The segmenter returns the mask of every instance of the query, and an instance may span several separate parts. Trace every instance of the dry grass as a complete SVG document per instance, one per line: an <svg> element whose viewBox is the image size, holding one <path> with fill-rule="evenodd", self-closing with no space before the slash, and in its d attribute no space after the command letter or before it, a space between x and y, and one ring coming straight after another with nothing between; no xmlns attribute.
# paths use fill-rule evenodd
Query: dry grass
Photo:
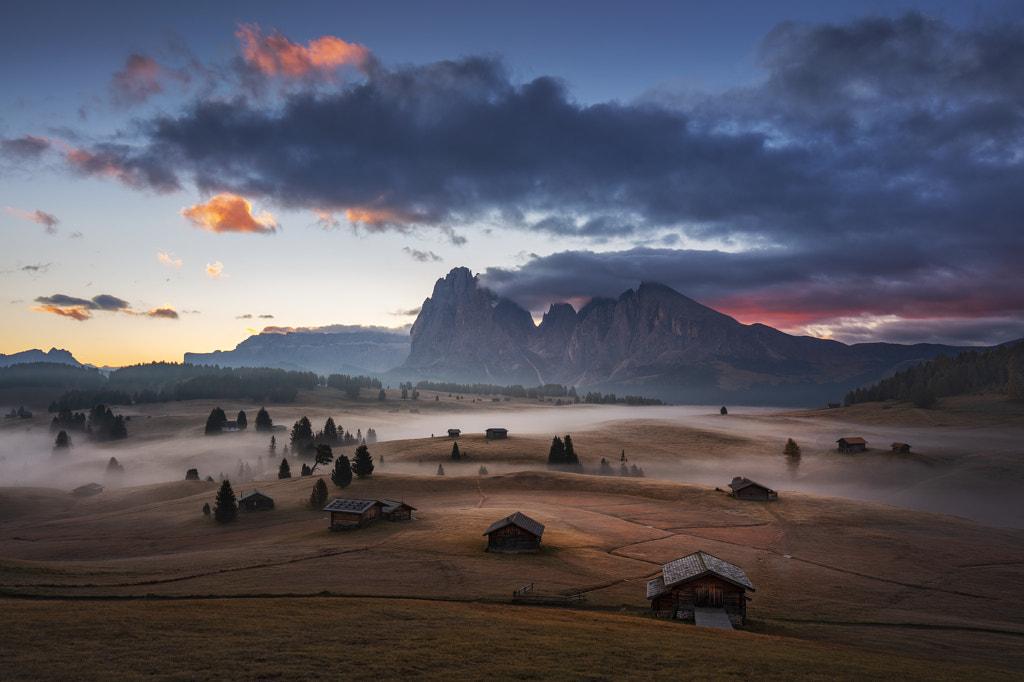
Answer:
<svg viewBox="0 0 1024 682"><path fill-rule="evenodd" d="M5 679L144 679L167 680L210 679L567 679L590 680L655 679L721 679L755 676L760 679L919 679L924 680L1013 679L1013 672L975 666L946 664L940 667L922 658L738 632L719 632L629 616L531 607L378 599L341 599L326 597L108 602L32 602L3 600L6 617L20 624L0 641L0 655L5 664Z"/></svg>
<svg viewBox="0 0 1024 682"><path fill-rule="evenodd" d="M990 666L1010 674L1024 666L1024 532L877 504L788 492L775 504L736 501L706 485L527 471L542 468L551 436L516 434L503 442L469 434L458 441L469 462L450 464L451 440L442 437L377 443L371 451L389 464L335 496L403 499L417 508L415 522L379 523L355 532L329 533L324 515L305 504L315 479L263 480L235 488L238 493L256 486L276 499L276 511L245 515L235 524L220 526L200 515L203 502L212 503L218 484L186 481L125 488L82 499L45 488L0 488L0 590L9 619L22 625L0 642L4 678L14 669L25 679L45 677L268 678L321 677L527 678L722 677L744 674L771 677L972 679L1005 674L963 666ZM842 409L800 415L712 417L688 426L652 420L607 423L573 435L578 451L614 458L622 448L632 457L642 441L644 465L656 466L695 452L726 465L753 449L777 456L777 444L757 435L764 424L807 429L827 444ZM666 562L699 548L744 567L754 585L747 633L720 633L646 618L645 581ZM518 509L545 524L544 550L536 556L488 555L482 532L490 523ZM210 405L200 402L166 406L175 413L137 422L132 434L155 445L179 428L198 428ZM509 606L511 590L531 582L548 594L586 593L583 611ZM380 415L378 405L342 403L291 409L314 419ZM480 462L518 472L476 477ZM833 456L813 452L813 438L802 438L806 458ZM493 404L509 411L537 404L512 401ZM876 423L881 425L894 410L875 409ZM415 470L421 457L425 476L391 472ZM274 408L275 420L282 424L292 413ZM450 475L433 476L440 460ZM852 471L865 460L842 460ZM168 600L123 601L151 595ZM445 410L446 395L434 405Z"/></svg>

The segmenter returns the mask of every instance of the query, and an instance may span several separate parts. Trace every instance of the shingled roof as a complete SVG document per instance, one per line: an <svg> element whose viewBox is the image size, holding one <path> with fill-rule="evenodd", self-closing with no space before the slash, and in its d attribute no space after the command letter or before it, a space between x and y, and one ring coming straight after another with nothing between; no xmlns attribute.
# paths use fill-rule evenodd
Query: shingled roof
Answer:
<svg viewBox="0 0 1024 682"><path fill-rule="evenodd" d="M384 505L383 510L386 514L392 512L401 506L406 507L411 510L416 510L416 508L401 501L396 501L385 499L380 501Z"/></svg>
<svg viewBox="0 0 1024 682"><path fill-rule="evenodd" d="M775 492L769 487L747 478L736 476L728 486L734 491L737 491L741 489L752 485L771 492Z"/></svg>
<svg viewBox="0 0 1024 682"><path fill-rule="evenodd" d="M668 563L662 566L662 576L648 581L647 598L652 599L675 585L695 579L705 575L712 574L735 585L754 591L754 588L743 570L739 567L702 551L699 551Z"/></svg>
<svg viewBox="0 0 1024 682"><path fill-rule="evenodd" d="M322 511L360 513L361 514L373 506L381 503L376 500L366 500L337 498L324 507Z"/></svg>
<svg viewBox="0 0 1024 682"><path fill-rule="evenodd" d="M545 526L518 511L505 518L492 524L482 535L488 535L509 525L514 525L535 535L541 538Z"/></svg>

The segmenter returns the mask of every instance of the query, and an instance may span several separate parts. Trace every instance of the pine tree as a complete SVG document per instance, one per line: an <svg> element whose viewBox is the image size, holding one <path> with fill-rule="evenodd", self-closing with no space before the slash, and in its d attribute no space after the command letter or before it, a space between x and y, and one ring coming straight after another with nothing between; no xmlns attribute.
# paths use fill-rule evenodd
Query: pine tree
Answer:
<svg viewBox="0 0 1024 682"><path fill-rule="evenodd" d="M205 516L209 517L211 513L211 509L209 503L204 503L202 510L204 515Z"/></svg>
<svg viewBox="0 0 1024 682"><path fill-rule="evenodd" d="M481 465L477 474L483 476L488 475L488 471L486 467L487 466Z"/></svg>
<svg viewBox="0 0 1024 682"><path fill-rule="evenodd" d="M606 476L613 475L613 471L611 465L605 458L601 458L600 467L599 473Z"/></svg>
<svg viewBox="0 0 1024 682"><path fill-rule="evenodd" d="M247 417L245 411L239 411L236 419L236 423L240 431L241 430L247 430Z"/></svg>
<svg viewBox="0 0 1024 682"><path fill-rule="evenodd" d="M451 459L457 462L462 460L457 441L453 445L451 456Z"/></svg>
<svg viewBox="0 0 1024 682"><path fill-rule="evenodd" d="M259 432L270 431L273 429L273 422L265 408L261 407L259 410L255 419L255 430Z"/></svg>
<svg viewBox="0 0 1024 682"><path fill-rule="evenodd" d="M548 467L557 466L561 466L564 462L564 444L559 436L555 436L553 439L552 444L549 450L548 463Z"/></svg>
<svg viewBox="0 0 1024 682"><path fill-rule="evenodd" d="M215 520L221 523L234 522L237 518L237 501L233 490L228 479L224 479L218 492L216 498L214 510L214 516Z"/></svg>
<svg viewBox="0 0 1024 682"><path fill-rule="evenodd" d="M294 423L290 437L291 448L293 453L297 456L303 457L312 454L313 447L314 435L310 421L307 416L302 416L299 420Z"/></svg>
<svg viewBox="0 0 1024 682"><path fill-rule="evenodd" d="M278 479L286 479L291 478L291 474L290 467L286 458L282 458L279 468L278 475Z"/></svg>
<svg viewBox="0 0 1024 682"><path fill-rule="evenodd" d="M200 480L198 471L195 467L187 470L185 480Z"/></svg>
<svg viewBox="0 0 1024 682"><path fill-rule="evenodd" d="M372 475L374 468L372 456L365 444L357 447L352 465L353 471L359 479L364 479L368 478Z"/></svg>
<svg viewBox="0 0 1024 682"><path fill-rule="evenodd" d="M221 430L223 425L227 420L225 413L220 407L216 407L211 412L206 423L205 430L205 435L217 435L221 434Z"/></svg>
<svg viewBox="0 0 1024 682"><path fill-rule="evenodd" d="M337 488L344 488L351 484L353 474L351 464L347 456L343 455L339 455L335 461L334 469L331 475L331 479Z"/></svg>
<svg viewBox="0 0 1024 682"><path fill-rule="evenodd" d="M312 490L309 500L311 507L318 510L322 509L326 505L328 494L328 489L323 479L319 478Z"/></svg>
<svg viewBox="0 0 1024 682"><path fill-rule="evenodd" d="M339 436L338 429L332 417L328 417L325 424L322 434L324 441L331 446L335 446L339 444Z"/></svg>
<svg viewBox="0 0 1024 682"><path fill-rule="evenodd" d="M311 476L312 472L311 468L306 464L302 462L300 473L301 477Z"/></svg>
<svg viewBox="0 0 1024 682"><path fill-rule="evenodd" d="M57 453L66 454L71 445L71 440L66 431L64 430L60 430L56 437L53 448L54 452Z"/></svg>
<svg viewBox="0 0 1024 682"><path fill-rule="evenodd" d="M579 468L580 462L574 450L574 446L570 435L566 434L564 438L564 463L575 469Z"/></svg>
<svg viewBox="0 0 1024 682"><path fill-rule="evenodd" d="M272 435L268 449L269 455L272 458L276 458L276 449L277 451L276 437Z"/></svg>
<svg viewBox="0 0 1024 682"><path fill-rule="evenodd" d="M439 463L439 465L437 471L437 476L444 476L445 474L443 467L443 464Z"/></svg>
<svg viewBox="0 0 1024 682"><path fill-rule="evenodd" d="M312 472L319 466L328 466L334 459L334 458L331 446L325 443L319 443L315 449L315 462L311 469Z"/></svg>
<svg viewBox="0 0 1024 682"><path fill-rule="evenodd" d="M108 475L112 475L121 474L124 472L123 466L117 461L115 457L111 457L108 463L106 471Z"/></svg>
<svg viewBox="0 0 1024 682"><path fill-rule="evenodd" d="M380 401L384 401L386 400L386 396L385 389L381 388L378 393L378 400Z"/></svg>
<svg viewBox="0 0 1024 682"><path fill-rule="evenodd" d="M783 451L785 457L787 468L791 477L795 480L802 456L801 448L792 438L788 438Z"/></svg>

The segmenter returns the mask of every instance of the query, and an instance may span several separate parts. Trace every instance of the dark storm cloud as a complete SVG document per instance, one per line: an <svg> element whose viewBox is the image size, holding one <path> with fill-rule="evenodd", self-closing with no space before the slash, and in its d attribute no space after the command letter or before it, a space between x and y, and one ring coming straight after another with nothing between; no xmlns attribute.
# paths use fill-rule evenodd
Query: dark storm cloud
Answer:
<svg viewBox="0 0 1024 682"><path fill-rule="evenodd" d="M1008 21L957 27L911 12L898 18L868 18L841 25L780 23L756 49L764 77L755 84L716 94L653 92L633 103L578 104L560 80L548 76L517 84L498 60L473 57L394 69L368 59L355 79L309 85L300 78L275 107L247 97L201 98L175 116L163 115L138 124L143 136L132 145L111 144L67 151L67 160L81 171L163 191L192 183L205 194L227 192L346 219L368 231L439 228L457 245L466 239L451 230L495 225L600 244L616 239L675 247L705 239L741 253L639 248L616 253L567 253L536 259L517 272L487 271L486 280L536 308L549 301L605 293L614 295L642 280L659 280L705 302L728 304L736 311L772 313L796 306L806 315L928 314L1004 320L1024 313L1020 262L1024 262L1024 78L1024 25Z"/></svg>

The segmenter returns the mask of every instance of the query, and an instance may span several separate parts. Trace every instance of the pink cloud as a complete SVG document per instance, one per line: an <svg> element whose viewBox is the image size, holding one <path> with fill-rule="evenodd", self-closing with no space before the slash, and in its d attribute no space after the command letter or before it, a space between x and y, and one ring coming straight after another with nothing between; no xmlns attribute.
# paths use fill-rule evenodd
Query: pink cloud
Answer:
<svg viewBox="0 0 1024 682"><path fill-rule="evenodd" d="M114 93L115 99L121 104L136 104L144 102L150 97L163 92L164 88L163 82L168 79L173 79L183 84L188 81L188 76L182 72L169 70L147 55L131 54L126 60L125 68L115 73L111 81L110 86Z"/></svg>
<svg viewBox="0 0 1024 682"><path fill-rule="evenodd" d="M337 37L327 36L311 41L304 47L275 32L271 35L263 36L257 24L240 24L236 36L242 44L243 57L265 75L279 75L298 79L316 72L330 78L332 71L343 66L353 66L358 69L364 68L371 54L369 50L361 45L347 42Z"/></svg>
<svg viewBox="0 0 1024 682"><path fill-rule="evenodd" d="M56 226L60 221L56 216L38 209L30 213L25 211L14 209L11 207L5 207L7 212L20 218L43 225L46 233L51 235L57 233Z"/></svg>

